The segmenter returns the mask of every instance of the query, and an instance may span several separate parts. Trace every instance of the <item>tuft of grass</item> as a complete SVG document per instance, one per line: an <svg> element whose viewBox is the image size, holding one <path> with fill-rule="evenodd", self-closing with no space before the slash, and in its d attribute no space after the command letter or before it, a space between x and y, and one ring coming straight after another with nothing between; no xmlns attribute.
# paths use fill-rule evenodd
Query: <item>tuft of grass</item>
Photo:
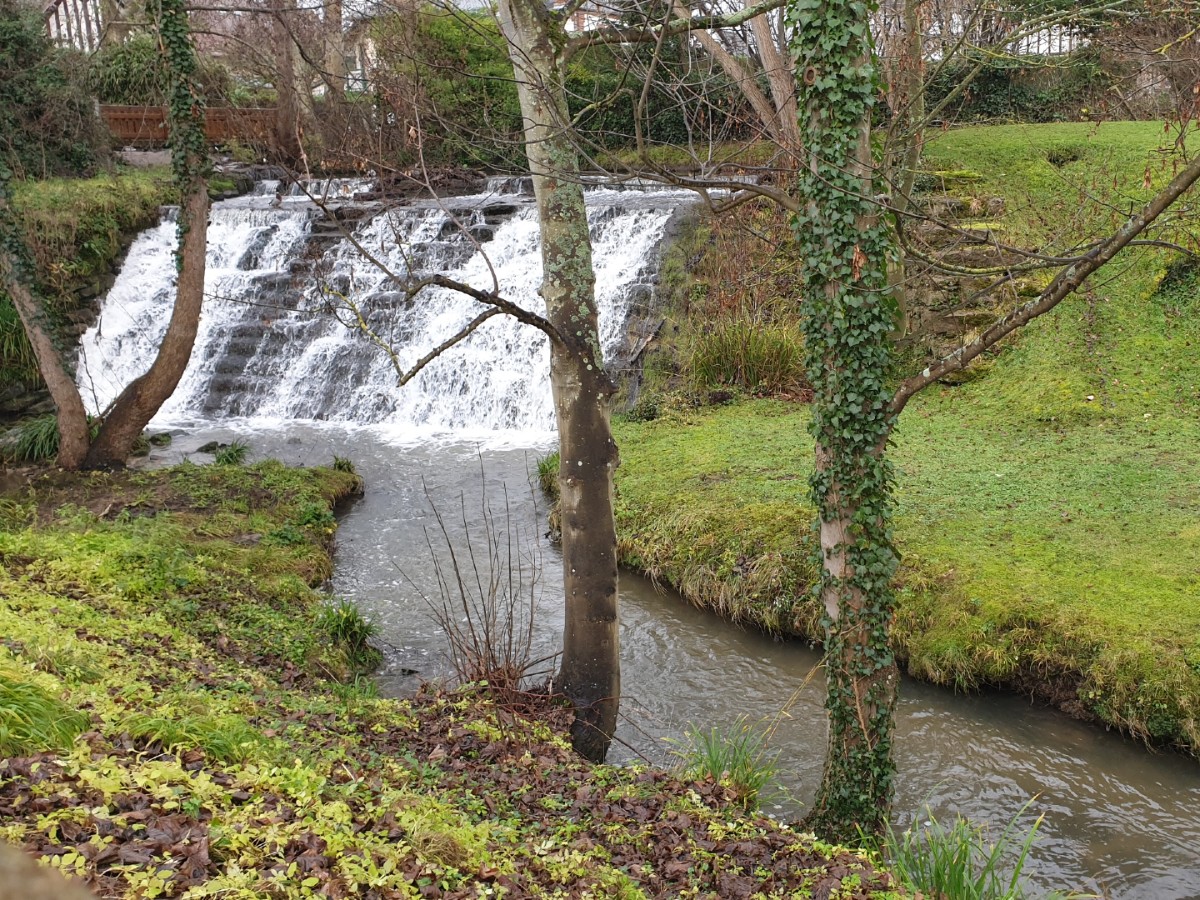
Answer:
<svg viewBox="0 0 1200 900"><path fill-rule="evenodd" d="M770 395L793 391L803 385L803 341L798 326L787 324L763 324L742 319L721 321L710 330L697 336L686 369L695 387L704 392L721 387L738 387L755 394Z"/></svg>
<svg viewBox="0 0 1200 900"><path fill-rule="evenodd" d="M346 457L335 455L333 458L333 470L352 474L357 474L353 461Z"/></svg>
<svg viewBox="0 0 1200 900"><path fill-rule="evenodd" d="M557 450L537 460L537 478L539 486L551 497L557 497L558 489L558 477L560 465L560 454Z"/></svg>
<svg viewBox="0 0 1200 900"><path fill-rule="evenodd" d="M56 414L48 414L25 421L18 429L18 435L11 448L11 456L15 462L36 462L52 460L58 452L60 438Z"/></svg>
<svg viewBox="0 0 1200 900"><path fill-rule="evenodd" d="M243 441L235 439L226 446L218 450L214 457L215 464L222 466L240 466L246 462L249 452L249 445Z"/></svg>
<svg viewBox="0 0 1200 900"><path fill-rule="evenodd" d="M748 809L756 808L765 789L772 781L778 769L778 751L767 748L769 729L761 724L753 724L744 716L738 718L729 729L714 726L704 729L691 723L685 731L683 738L671 742L676 746L672 753L681 760L681 767L687 776L693 778L711 778L715 781L727 783L734 788L741 803Z"/></svg>
<svg viewBox="0 0 1200 900"><path fill-rule="evenodd" d="M73 709L34 682L21 678L6 667L0 670L0 758L24 756L43 751L66 748L89 725L89 717L83 712Z"/></svg>
<svg viewBox="0 0 1200 900"><path fill-rule="evenodd" d="M369 644L379 631L378 626L366 619L350 599L340 598L322 605L317 615L317 628L345 653L347 661L355 673L365 673L377 667L382 658L379 650Z"/></svg>
<svg viewBox="0 0 1200 900"><path fill-rule="evenodd" d="M177 753L195 748L202 750L213 759L231 763L242 762L254 755L263 739L262 735L239 716L228 715L220 716L183 714L174 716L156 712L137 712L130 715L123 723L125 731L134 739L156 744L168 752Z"/></svg>
<svg viewBox="0 0 1200 900"><path fill-rule="evenodd" d="M910 889L924 895L945 900L1024 900L1028 895L1022 881L1022 873L1043 818L1039 816L1027 829L1021 822L1032 801L1024 805L1004 826L994 841L988 838L988 829L957 815L949 826L938 821L928 809L923 811L922 822L899 834L889 825L883 837L881 850L895 875ZM1046 900L1066 896L1056 892L1047 896Z"/></svg>

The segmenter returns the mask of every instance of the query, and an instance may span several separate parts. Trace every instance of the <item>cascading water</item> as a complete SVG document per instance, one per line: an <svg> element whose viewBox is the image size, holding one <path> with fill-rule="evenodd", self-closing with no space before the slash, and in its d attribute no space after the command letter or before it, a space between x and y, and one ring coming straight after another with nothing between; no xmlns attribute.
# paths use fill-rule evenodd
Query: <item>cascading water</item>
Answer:
<svg viewBox="0 0 1200 900"><path fill-rule="evenodd" d="M385 209L352 201L367 182L324 183L309 188L310 193L331 199L323 212L294 186L281 192L277 183L262 183L253 195L215 205L211 215L205 309L193 359L178 390L159 415L165 418L226 416L381 423L424 430L549 430L553 424L546 339L539 331L499 315L434 362L401 390L396 376L472 320L483 307L451 289L427 288L411 298L404 288L415 278L438 271L478 289L493 290L534 313L545 310L537 291L541 265L535 210L512 194L524 185L498 181L487 193ZM130 380L146 368L165 328L174 294L174 224L166 222L139 237L97 323L82 339L80 381L95 410L103 409ZM655 250L669 218L684 199L678 192L588 190L588 210L595 256L602 346L610 360L620 354L632 305L648 296ZM358 325L360 318L391 353L383 351Z"/></svg>

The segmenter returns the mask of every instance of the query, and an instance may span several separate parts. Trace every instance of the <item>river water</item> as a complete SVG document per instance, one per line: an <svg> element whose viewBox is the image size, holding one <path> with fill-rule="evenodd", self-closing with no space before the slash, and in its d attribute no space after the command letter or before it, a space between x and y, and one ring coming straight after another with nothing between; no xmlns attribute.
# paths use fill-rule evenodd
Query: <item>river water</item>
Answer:
<svg viewBox="0 0 1200 900"><path fill-rule="evenodd" d="M248 440L254 457L274 456L298 464L330 463L334 455L351 458L367 482L367 494L342 516L332 590L353 599L379 626L388 651L379 679L384 693L399 695L446 673L445 642L426 597L438 603L436 559L448 560L435 509L460 560L468 545L460 521L478 523L484 503L518 537L527 571L540 571L541 598L533 655L553 653L561 634L561 564L545 538L545 500L529 483L537 459L554 444L545 346L539 334L496 318L399 392L390 360L330 313L358 310L406 367L479 312L445 291L413 300L404 293L405 277L436 269L539 311L536 228L528 202L513 183L496 182L484 194L398 209L348 202L354 183L328 184L345 209L333 216L295 193L275 205L276 185L264 184L256 195L216 205L211 218L206 308L190 370L156 424L181 432L159 460L209 459L195 449L207 440ZM926 806L939 820L960 813L980 822L1006 822L1033 797L1029 818L1046 815L1029 869L1035 886L1093 891L1110 897L1173 900L1200 897L1200 768L1194 760L1149 751L1115 735L1001 694L960 695L905 680L898 712L897 821L902 827L924 818ZM779 753L781 790L766 809L785 818L800 815L819 779L826 739L818 656L800 643L782 643L729 625L628 572L621 579L623 717L612 759L671 763L671 743L691 724L732 728L739 722L776 722L771 744ZM80 386L97 409L148 364L172 303L174 226L168 222L139 236L96 325L82 340ZM606 351L615 359L637 333L637 315L653 284L656 249L681 198L670 193L592 190L588 199ZM390 271L366 264L354 241L380 257Z"/></svg>

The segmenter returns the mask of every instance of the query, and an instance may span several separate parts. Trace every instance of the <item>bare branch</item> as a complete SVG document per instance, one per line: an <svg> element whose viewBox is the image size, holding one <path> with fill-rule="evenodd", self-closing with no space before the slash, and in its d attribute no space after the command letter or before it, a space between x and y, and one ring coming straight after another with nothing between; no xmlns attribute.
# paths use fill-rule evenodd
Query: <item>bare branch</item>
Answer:
<svg viewBox="0 0 1200 900"><path fill-rule="evenodd" d="M406 372L401 373L398 382L398 386L403 386L413 379L430 363L446 351L471 335L478 327L491 318L503 312L499 307L492 307L482 312L456 333L433 349L419 360Z"/></svg>
<svg viewBox="0 0 1200 900"><path fill-rule="evenodd" d="M787 0L764 0L764 2L724 15L695 16L689 19L674 19L658 26L626 28L607 27L584 33L568 42L563 53L564 60L568 60L578 52L591 46L605 44L655 43L666 37L698 30L716 30L741 26L757 16L773 11L783 6Z"/></svg>

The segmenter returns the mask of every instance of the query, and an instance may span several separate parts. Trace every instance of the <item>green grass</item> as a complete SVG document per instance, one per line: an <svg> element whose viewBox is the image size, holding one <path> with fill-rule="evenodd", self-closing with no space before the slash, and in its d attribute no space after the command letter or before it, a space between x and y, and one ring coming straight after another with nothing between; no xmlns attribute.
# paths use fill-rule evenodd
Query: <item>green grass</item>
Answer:
<svg viewBox="0 0 1200 900"><path fill-rule="evenodd" d="M903 883L911 889L926 896L948 900L1023 900L1029 895L1022 882L1022 872L1042 821L1041 816L1026 828L1020 822L1031 804L1027 803L999 832L994 841L989 838L987 829L957 815L949 826L937 820L929 810L922 810L921 821L899 835L889 826L883 838L883 854ZM1041 900L1055 900L1065 896L1055 891Z"/></svg>
<svg viewBox="0 0 1200 900"><path fill-rule="evenodd" d="M892 455L898 471L897 545L903 554L894 641L914 675L963 688L988 682L1035 690L1141 737L1200 749L1200 571L1200 353L1197 270L1172 265L1166 252L1137 250L996 354L978 377L957 388L934 387L912 403L900 422ZM619 422L618 521L623 560L678 586L689 599L736 619L816 637L817 607L807 593L813 577L807 479L813 461L805 407L755 400L731 407L673 414L651 423ZM1126 207L1143 195L1147 160L1153 181L1170 174L1157 163L1161 125L1139 124L1009 126L953 131L930 146L929 167L986 173L962 187L981 196L1006 196L1008 232L1031 244L1064 232L1064 222L1093 230L1105 224L1078 212L1078 195L1062 188L1068 181L1111 191L1114 177ZM1065 146L1071 161L1055 167L1047 157Z"/></svg>

